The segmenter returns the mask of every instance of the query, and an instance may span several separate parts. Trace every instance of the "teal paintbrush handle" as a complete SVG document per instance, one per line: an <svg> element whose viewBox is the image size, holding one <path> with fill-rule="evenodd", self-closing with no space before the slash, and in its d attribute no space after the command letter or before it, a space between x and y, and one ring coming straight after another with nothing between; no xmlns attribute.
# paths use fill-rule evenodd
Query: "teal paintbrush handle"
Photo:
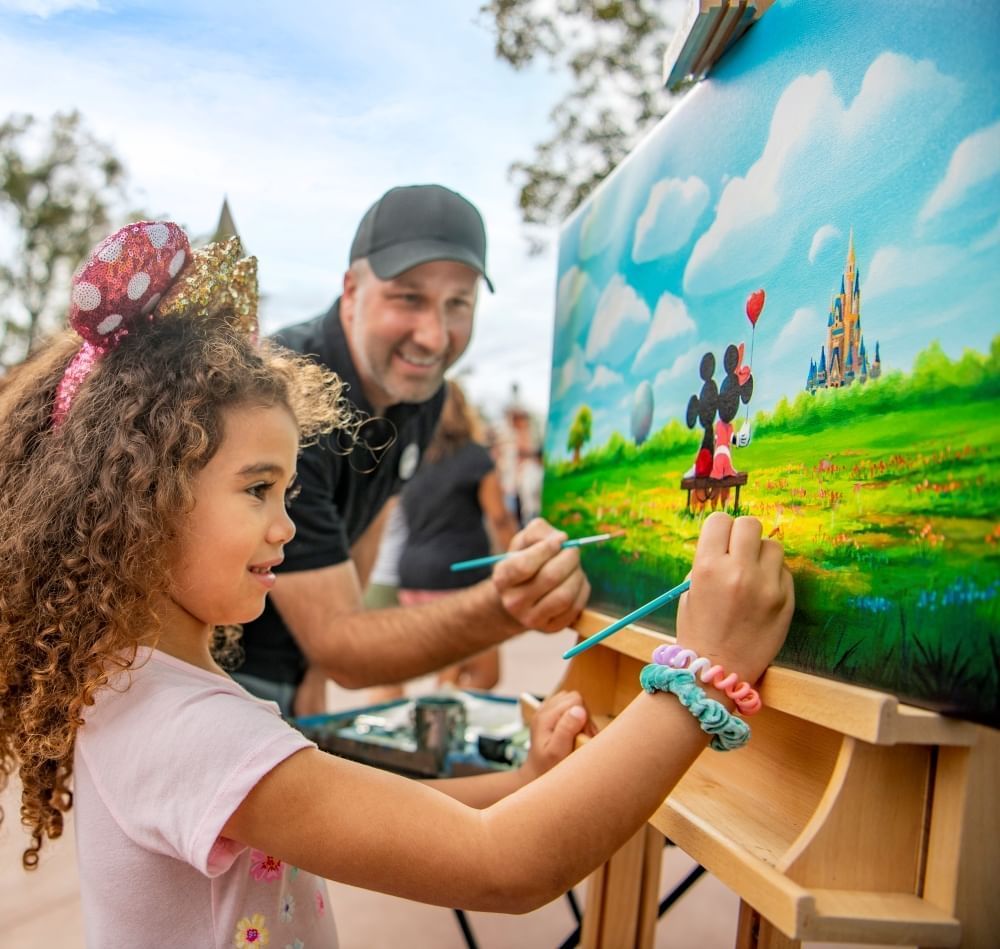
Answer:
<svg viewBox="0 0 1000 949"><path fill-rule="evenodd" d="M510 551L505 553L464 561L456 562L450 565L450 571L457 572L492 565L520 551ZM599 542L610 539L617 535L607 533L599 535L570 539L561 543L561 548L577 547Z"/></svg>
<svg viewBox="0 0 1000 949"><path fill-rule="evenodd" d="M450 565L450 571L455 572L491 565L501 561L507 557L508 553L502 553L485 557L464 561L454 563Z"/></svg>
<svg viewBox="0 0 1000 949"><path fill-rule="evenodd" d="M563 659L570 659L630 624L672 601L680 597L690 586L690 580L686 579L673 588L623 617L614 623L566 651L563 655Z"/></svg>

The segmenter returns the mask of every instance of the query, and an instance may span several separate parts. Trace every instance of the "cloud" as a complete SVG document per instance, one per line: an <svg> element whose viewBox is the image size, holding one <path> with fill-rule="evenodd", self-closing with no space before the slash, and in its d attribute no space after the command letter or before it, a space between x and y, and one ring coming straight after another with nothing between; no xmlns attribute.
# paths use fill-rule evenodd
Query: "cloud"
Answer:
<svg viewBox="0 0 1000 949"><path fill-rule="evenodd" d="M919 223L926 223L946 210L960 204L971 189L1000 173L1000 121L968 136L954 150L944 176L920 211L918 217Z"/></svg>
<svg viewBox="0 0 1000 949"><path fill-rule="evenodd" d="M722 191L714 220L695 245L685 271L683 288L687 293L710 294L736 286L773 270L787 255L798 226L806 226L799 209L824 203L829 180L850 177L857 190L873 189L919 153L960 99L961 83L939 72L934 63L887 52L877 57L867 69L856 98L847 106L839 96L828 71L796 77L781 94L772 116L767 144L745 175L732 178ZM850 169L865 168L860 180Z"/></svg>
<svg viewBox="0 0 1000 949"><path fill-rule="evenodd" d="M781 356L792 352L798 345L803 344L809 349L814 348L813 343L819 344L823 337L823 319L815 308L806 306L796 309L789 321L784 325L771 350L771 356Z"/></svg>
<svg viewBox="0 0 1000 949"><path fill-rule="evenodd" d="M99 0L0 0L0 12L7 11L17 13L24 13L46 19L54 15L71 10L84 10L97 11L103 9Z"/></svg>
<svg viewBox="0 0 1000 949"><path fill-rule="evenodd" d="M622 366L635 351L644 330L650 321L650 313L647 305L621 275L616 273L602 293L592 322L586 343L586 358L588 362L595 363L601 361L612 366Z"/></svg>
<svg viewBox="0 0 1000 949"><path fill-rule="evenodd" d="M920 247L904 249L894 245L886 245L875 252L862 285L863 300L868 301L897 290L914 288L938 281L957 269L966 257L965 252L950 245L927 245Z"/></svg>
<svg viewBox="0 0 1000 949"><path fill-rule="evenodd" d="M615 233L615 203L607 198L607 187L598 191L591 201L581 225L579 251L581 258L588 259L598 255L610 245Z"/></svg>
<svg viewBox="0 0 1000 949"><path fill-rule="evenodd" d="M699 379L697 368L705 351L704 344L698 344L675 358L672 364L667 368L660 371L656 376L653 384L654 392L657 393L671 383L686 377L691 377L693 386Z"/></svg>
<svg viewBox="0 0 1000 949"><path fill-rule="evenodd" d="M587 367L583 351L578 345L574 345L569 358L560 366L553 367L553 376L557 380L553 398L560 399L576 385L585 386L590 380L590 373Z"/></svg>
<svg viewBox="0 0 1000 949"><path fill-rule="evenodd" d="M978 253L991 248L1000 243L1000 219L998 219L992 228L976 240L971 246L973 252Z"/></svg>
<svg viewBox="0 0 1000 949"><path fill-rule="evenodd" d="M668 292L664 292L658 301L648 333L637 353L631 369L635 372L639 372L663 356L664 344L669 341L696 329L694 321L691 317L683 300Z"/></svg>
<svg viewBox="0 0 1000 949"><path fill-rule="evenodd" d="M573 311L588 291L593 292L594 286L588 275L574 264L563 275L558 282L555 319L557 332L563 330L569 323Z"/></svg>
<svg viewBox="0 0 1000 949"><path fill-rule="evenodd" d="M831 224L825 224L818 229L814 234L811 243L808 255L809 262L813 264L817 256L824 246L832 240L841 236L840 229Z"/></svg>
<svg viewBox="0 0 1000 949"><path fill-rule="evenodd" d="M603 365L598 365L595 371L592 379L589 385L587 386L588 390L595 390L619 385L624 382L623 376Z"/></svg>
<svg viewBox="0 0 1000 949"><path fill-rule="evenodd" d="M693 176L684 180L675 178L659 180L652 188L645 208L637 220L631 258L637 263L646 262L675 253L687 244L698 220L708 203L710 195L708 187L700 178Z"/></svg>

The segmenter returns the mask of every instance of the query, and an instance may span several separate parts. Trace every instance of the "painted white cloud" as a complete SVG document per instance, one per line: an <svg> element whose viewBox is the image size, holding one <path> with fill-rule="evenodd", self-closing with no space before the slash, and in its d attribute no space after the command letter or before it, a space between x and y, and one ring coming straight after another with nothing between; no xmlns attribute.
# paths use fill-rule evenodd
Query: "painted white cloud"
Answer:
<svg viewBox="0 0 1000 949"><path fill-rule="evenodd" d="M960 204L972 188L1000 174L1000 121L968 136L954 150L943 178L934 190L921 210L918 217L919 223L925 223L947 210Z"/></svg>
<svg viewBox="0 0 1000 949"><path fill-rule="evenodd" d="M555 318L557 331L565 329L569 322L573 310L580 302L588 290L593 290L593 284L588 275L574 264L560 278L557 289L556 313Z"/></svg>
<svg viewBox="0 0 1000 949"><path fill-rule="evenodd" d="M675 358L670 366L662 370L656 375L653 386L655 395L672 383L689 376L692 380L692 385L699 381L698 367L705 350L703 344L698 344Z"/></svg>
<svg viewBox="0 0 1000 949"><path fill-rule="evenodd" d="M598 365L588 386L588 390L596 390L619 385L624 381L623 376L603 365Z"/></svg>
<svg viewBox="0 0 1000 949"><path fill-rule="evenodd" d="M647 335L635 357L632 368L634 372L641 372L663 356L666 343L696 329L694 321L691 317L683 300L668 292L664 292L659 299Z"/></svg>
<svg viewBox="0 0 1000 949"><path fill-rule="evenodd" d="M823 339L823 318L815 308L806 306L796 309L792 316L783 327L771 351L771 356L780 356L792 353L799 345L804 345L809 349L813 348L812 344Z"/></svg>
<svg viewBox="0 0 1000 949"><path fill-rule="evenodd" d="M961 265L965 255L960 249L949 245L926 245L921 247L905 249L894 245L887 245L878 249L873 256L863 287L863 301L868 301L895 291L915 288L932 283L947 276Z"/></svg>
<svg viewBox="0 0 1000 949"><path fill-rule="evenodd" d="M648 306L620 274L615 274L601 294L587 340L585 352L587 361L591 363L602 362L612 366L621 366L635 351L642 338L651 318Z"/></svg>
<svg viewBox="0 0 1000 949"><path fill-rule="evenodd" d="M989 249L1000 244L1000 219L998 219L992 228L975 241L972 245L973 252L978 253Z"/></svg>
<svg viewBox="0 0 1000 949"><path fill-rule="evenodd" d="M561 398L575 386L585 386L590 380L590 375L582 349L578 345L574 345L568 359L560 366L554 367L553 371L557 381L554 395L556 399Z"/></svg>
<svg viewBox="0 0 1000 949"><path fill-rule="evenodd" d="M606 189L600 189L593 198L589 207L585 212L585 217L581 225L579 253L582 259L588 259L597 255L609 246L615 234L615 210L613 202L605 197Z"/></svg>
<svg viewBox="0 0 1000 949"><path fill-rule="evenodd" d="M812 239L808 255L809 262L813 263L823 247L833 240L841 236L841 230L832 224L825 224L815 231Z"/></svg>
<svg viewBox="0 0 1000 949"><path fill-rule="evenodd" d="M675 253L687 244L698 220L708 203L710 195L707 185L698 177L692 176L686 179L669 178L657 182L651 189L646 206L636 222L632 253L632 260L637 263L646 262Z"/></svg>
<svg viewBox="0 0 1000 949"><path fill-rule="evenodd" d="M695 245L685 272L684 289L687 293L708 294L739 285L773 269L786 257L802 217L789 206L793 195L797 208L819 205L828 180L849 179L855 192L872 189L916 155L961 98L961 83L941 73L933 62L886 52L877 57L868 68L856 98L847 106L835 90L831 75L827 71L796 77L780 96L773 113L766 146L744 176L733 177L722 191L714 220ZM863 167L861 181L850 171Z"/></svg>

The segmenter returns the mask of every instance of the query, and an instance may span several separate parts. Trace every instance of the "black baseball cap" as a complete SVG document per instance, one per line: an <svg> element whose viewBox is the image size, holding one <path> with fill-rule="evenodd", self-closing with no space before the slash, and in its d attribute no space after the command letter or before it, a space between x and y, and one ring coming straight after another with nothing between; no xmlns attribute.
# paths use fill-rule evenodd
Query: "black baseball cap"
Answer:
<svg viewBox="0 0 1000 949"><path fill-rule="evenodd" d="M494 288L486 272L486 235L483 220L477 209L463 196L439 185L413 185L390 189L366 212L359 225L350 249L350 263L365 257L378 279L389 280L420 264L440 260L453 260L467 265L481 274L491 293Z"/></svg>

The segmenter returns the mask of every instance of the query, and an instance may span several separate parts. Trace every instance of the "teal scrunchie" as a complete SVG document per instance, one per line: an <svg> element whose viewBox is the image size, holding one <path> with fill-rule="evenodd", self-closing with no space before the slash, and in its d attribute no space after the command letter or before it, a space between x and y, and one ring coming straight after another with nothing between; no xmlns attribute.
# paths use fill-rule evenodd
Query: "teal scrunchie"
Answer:
<svg viewBox="0 0 1000 949"><path fill-rule="evenodd" d="M744 746L750 740L751 730L747 723L729 712L721 703L707 697L705 691L696 683L694 674L689 671L652 663L645 666L640 673L640 683L643 689L650 693L660 691L673 693L685 708L698 720L701 729L712 736L710 747L717 751L733 750Z"/></svg>

